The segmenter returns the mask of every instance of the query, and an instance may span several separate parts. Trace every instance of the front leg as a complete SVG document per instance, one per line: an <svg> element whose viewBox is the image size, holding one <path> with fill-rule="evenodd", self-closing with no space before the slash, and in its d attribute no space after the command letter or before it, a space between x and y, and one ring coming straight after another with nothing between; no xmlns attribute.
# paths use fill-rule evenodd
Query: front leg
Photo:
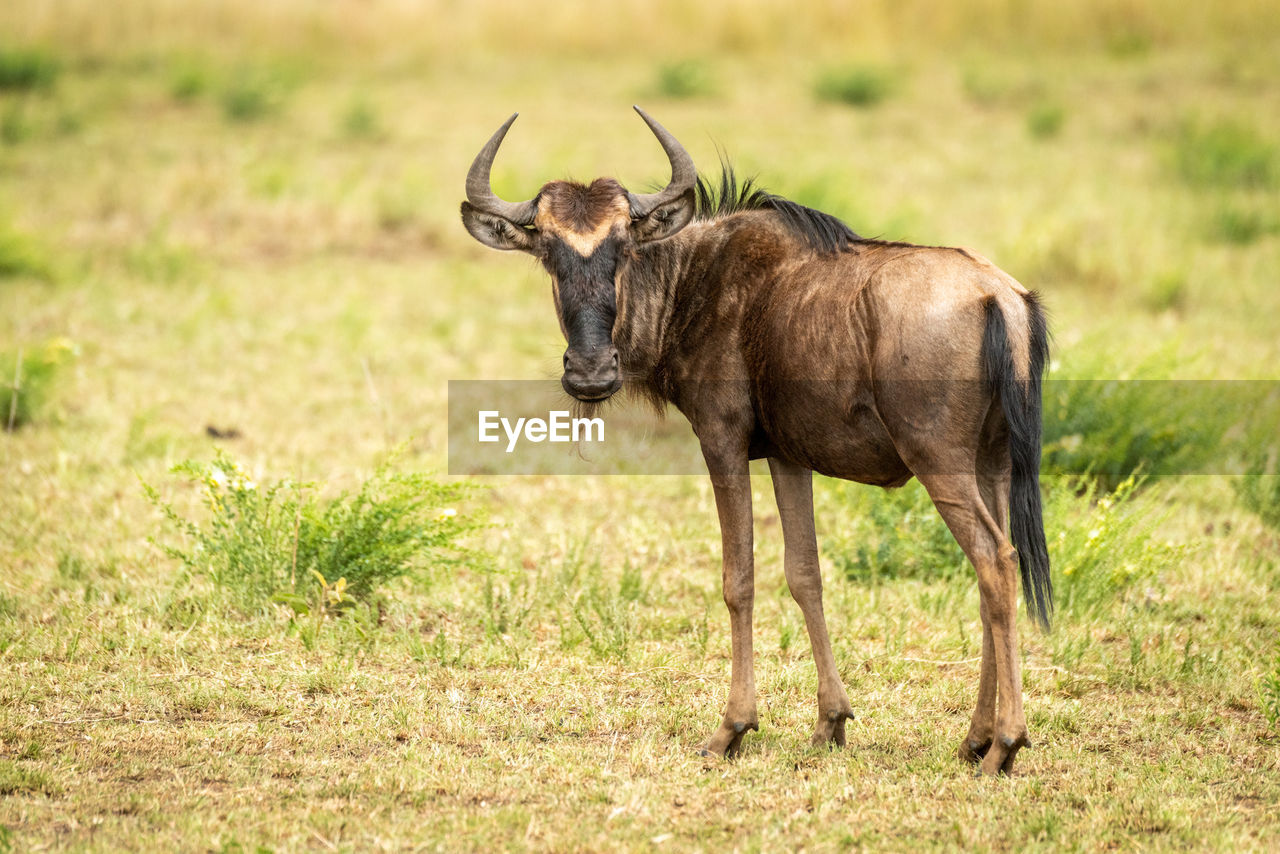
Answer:
<svg viewBox="0 0 1280 854"><path fill-rule="evenodd" d="M750 478L746 454L730 456L712 454L704 444L704 450L711 476L722 535L723 563L723 596L730 615L732 658L730 692L722 723L703 749L703 754L731 758L739 752L744 732L758 729L753 662L753 616L754 584L751 493Z"/></svg>
<svg viewBox="0 0 1280 854"><path fill-rule="evenodd" d="M842 747L846 744L845 722L855 717L834 658L824 614L822 582L815 529L812 490L812 471L780 459L770 458L769 463L783 532L785 576L790 592L802 611L810 641L818 679L818 719L812 742L814 746L832 745Z"/></svg>

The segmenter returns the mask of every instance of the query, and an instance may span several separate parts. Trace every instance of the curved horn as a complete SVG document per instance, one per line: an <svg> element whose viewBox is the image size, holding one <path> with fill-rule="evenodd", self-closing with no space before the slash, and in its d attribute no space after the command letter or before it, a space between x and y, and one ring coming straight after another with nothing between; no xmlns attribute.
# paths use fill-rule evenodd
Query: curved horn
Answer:
<svg viewBox="0 0 1280 854"><path fill-rule="evenodd" d="M536 213L536 203L532 200L516 203L507 202L496 196L491 189L490 176L491 167L497 151L510 127L517 117L518 113L511 116L492 136L473 161L466 179L466 196L471 205L484 212L499 216L521 226L531 225Z"/></svg>
<svg viewBox="0 0 1280 854"><path fill-rule="evenodd" d="M660 142L669 159L672 169L672 178L667 187L659 193L647 194L629 194L632 216L638 218L647 215L660 205L675 200L695 186L697 179L696 167L691 157L671 133L648 115L636 105L635 110L646 123Z"/></svg>

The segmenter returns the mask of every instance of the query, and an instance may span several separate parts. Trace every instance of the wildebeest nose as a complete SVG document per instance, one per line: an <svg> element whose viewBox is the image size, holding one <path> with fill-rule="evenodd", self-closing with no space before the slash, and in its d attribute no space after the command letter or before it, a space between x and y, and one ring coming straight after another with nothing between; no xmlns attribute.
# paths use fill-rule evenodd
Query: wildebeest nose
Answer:
<svg viewBox="0 0 1280 854"><path fill-rule="evenodd" d="M616 348L606 347L584 352L567 350L564 355L564 375L561 383L569 393L580 398L595 399L606 397L616 391L620 384L618 380L619 370L619 360Z"/></svg>

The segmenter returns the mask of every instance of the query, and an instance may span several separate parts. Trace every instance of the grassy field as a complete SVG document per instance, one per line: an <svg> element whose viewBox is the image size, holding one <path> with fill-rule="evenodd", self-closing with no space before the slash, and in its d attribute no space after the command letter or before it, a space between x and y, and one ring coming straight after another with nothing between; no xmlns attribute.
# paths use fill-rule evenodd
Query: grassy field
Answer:
<svg viewBox="0 0 1280 854"><path fill-rule="evenodd" d="M975 581L921 492L818 482L816 499L834 651L858 716L840 753L808 748L817 685L801 618L783 583L781 534L766 474L756 481L757 657L761 728L735 763L708 763L695 750L716 726L727 693L729 633L719 590L719 538L709 484L700 477L492 477L430 509L424 524L476 521L455 561L422 563L341 615L316 587L304 614L284 602L247 605L161 547L190 545L143 489L202 526L226 506L172 467L225 452L258 484L310 482L315 503L359 490L395 447L392 473L445 475L447 380L557 377L562 344L544 274L529 261L481 249L457 222L464 173L479 146L512 110L523 113L494 170L498 193L523 199L552 177L611 175L638 189L667 177L661 152L629 106L637 101L680 137L703 169L715 173L720 148L769 189L842 216L861 234L974 247L1045 296L1053 316L1055 376L1127 379L1275 380L1280 359L1280 21L1269 4L914 2L707 5L450 3L46 2L15 0L0 7L0 396L0 553L0 850L395 850L1274 849L1280 845L1280 500L1272 480L1199 475L1134 481L1045 476L1048 534L1061 606L1051 635L1023 623L1025 699L1033 742L1010 779L978 780L954 757L975 699L981 638ZM1108 407L1056 397L1049 408L1091 414L1051 440L1060 454L1159 463L1115 426L1148 424L1160 399L1133 394ZM293 510L271 523L287 540L304 522Z"/></svg>

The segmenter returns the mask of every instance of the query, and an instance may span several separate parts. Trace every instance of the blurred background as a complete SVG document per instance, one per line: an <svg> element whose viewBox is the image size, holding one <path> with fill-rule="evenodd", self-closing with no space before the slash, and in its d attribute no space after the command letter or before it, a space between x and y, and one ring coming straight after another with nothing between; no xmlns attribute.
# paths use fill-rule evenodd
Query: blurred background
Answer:
<svg viewBox="0 0 1280 854"><path fill-rule="evenodd" d="M511 111L523 113L495 167L495 189L511 198L528 198L548 179L611 175L641 190L666 178L663 156L629 106L641 102L684 141L703 170L715 176L723 157L773 191L839 215L864 236L973 247L1046 296L1056 322L1058 377L1211 379L1274 377L1280 241L1277 17L1267 3L1244 0L1188 6L1162 2L877 2L685 4L676 2L562 3L131 1L114 4L12 0L0 12L0 253L6 373L22 347L32 379L14 420L49 397L48 416L108 457L148 457L141 447L174 444L181 456L208 426L238 430L256 453L312 453L338 445L361 454L413 434L420 450L440 460L445 380L543 378L557 375L560 346L541 271L525 260L482 251L457 224L462 175L478 147Z"/></svg>

